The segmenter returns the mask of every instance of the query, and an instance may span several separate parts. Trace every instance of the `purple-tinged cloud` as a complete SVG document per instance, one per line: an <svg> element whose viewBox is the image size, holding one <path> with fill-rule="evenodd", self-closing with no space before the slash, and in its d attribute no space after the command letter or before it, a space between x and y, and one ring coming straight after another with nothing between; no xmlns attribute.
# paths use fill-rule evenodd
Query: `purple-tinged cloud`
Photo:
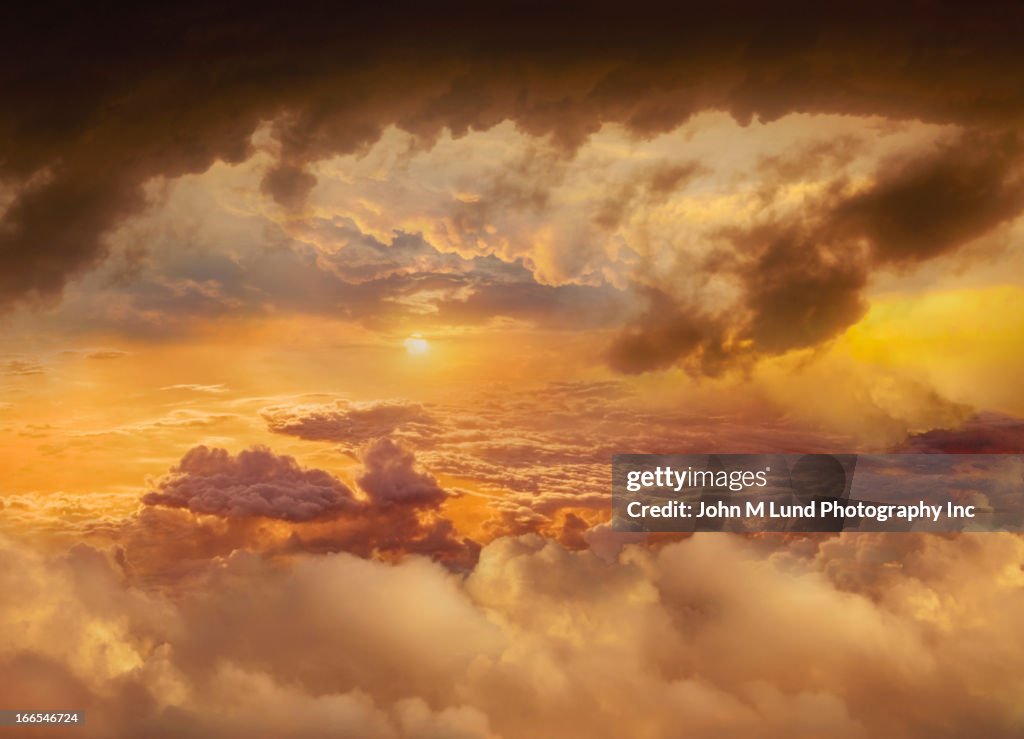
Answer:
<svg viewBox="0 0 1024 739"><path fill-rule="evenodd" d="M271 431L313 441L329 441L341 443L361 443L390 434L399 428L415 424L426 426L432 425L434 420L421 405L400 401L379 401L364 403L339 401L332 406L306 407L275 407L264 409L262 415Z"/></svg>
<svg viewBox="0 0 1024 739"><path fill-rule="evenodd" d="M297 522L332 518L357 509L359 505L352 492L344 483L322 470L301 468L291 456L278 456L265 447L254 447L233 456L225 450L198 446L189 451L169 473L158 481L156 489L141 498L145 504L188 509L194 513L215 515L227 518L265 517Z"/></svg>
<svg viewBox="0 0 1024 739"><path fill-rule="evenodd" d="M367 447L363 454L363 460L366 470L358 479L359 484L376 505L389 505L396 504L420 507L432 507L440 504L447 495L433 476L416 470L414 454L389 438L381 438Z"/></svg>

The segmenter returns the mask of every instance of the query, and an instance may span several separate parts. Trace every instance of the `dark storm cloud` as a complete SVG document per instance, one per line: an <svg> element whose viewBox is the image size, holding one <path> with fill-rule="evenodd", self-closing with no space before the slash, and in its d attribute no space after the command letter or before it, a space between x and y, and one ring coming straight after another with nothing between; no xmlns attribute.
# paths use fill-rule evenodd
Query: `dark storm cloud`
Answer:
<svg viewBox="0 0 1024 739"><path fill-rule="evenodd" d="M1021 141L1014 135L985 136L967 134L952 144L940 148L930 157L892 163L884 177L875 187L842 203L832 216L839 227L863 234L872 244L875 258L881 262L916 262L944 253L1019 214L1024 204L1024 175L1021 171Z"/></svg>
<svg viewBox="0 0 1024 739"><path fill-rule="evenodd" d="M277 167L268 173L262 183L262 190L280 204L290 208L295 208L304 203L307 197L317 183L316 177L294 165L285 165Z"/></svg>
<svg viewBox="0 0 1024 739"><path fill-rule="evenodd" d="M631 327L622 332L609 349L607 356L610 367L624 373L631 374L668 368L684 357L697 357L699 362L706 356L710 357L721 355L723 338L723 328L719 323L696 308L690 311L678 305L662 291L650 290L648 294L649 308Z"/></svg>
<svg viewBox="0 0 1024 739"><path fill-rule="evenodd" d="M649 310L627 327L610 348L607 359L613 368L629 373L652 371L679 363L695 373L713 374L760 357L817 345L836 336L860 319L868 307L863 295L872 271L887 265L911 266L952 251L1019 214L1024 206L1024 167L1019 153L1021 144L1017 135L966 133L914 158L882 163L868 189L850 190L849 183L839 178L794 214L722 232L723 248L702 267L706 272L729 276L743 289L740 306L724 315L709 315L702 306L675 300L660 290L648 290Z"/></svg>
<svg viewBox="0 0 1024 739"><path fill-rule="evenodd" d="M867 282L867 268L858 251L855 236L832 241L828 235L812 230L808 233L800 225L785 224L771 226L746 235L739 243L750 248L757 256L741 268L749 319L741 334L742 338L752 342L755 352L776 353L792 348L812 346L839 333L858 320L867 308L860 294Z"/></svg>
<svg viewBox="0 0 1024 739"><path fill-rule="evenodd" d="M201 4L156 8L75 7L56 13L37 5L5 19L0 40L0 177L17 190L0 227L0 304L58 294L68 277L96 264L105 254L104 236L121 220L145 206L141 185L153 177L204 171L216 160L236 162L248 155L250 135L260 121L274 120L281 161L267 176L263 189L288 206L299 204L313 182L304 165L329 155L354 151L376 140L393 123L429 141L445 128L457 135L512 119L522 129L572 149L604 123L617 121L641 136L670 130L698 110L727 109L740 120L772 119L792 111L853 113L949 122L984 130L1016 127L1021 120L1024 62L1018 50L1024 11L1018 6L974 4L967 14L960 5L932 2L909 7L734 4L668 9L604 4L497 7L466 4L395 9L389 6ZM907 224L870 220L878 205L869 199L850 203L848 216L881 241L903 233L924 211L910 209ZM982 208L983 223L1014 211L1016 198L998 196ZM890 202L916 198L936 171L886 194ZM958 242L980 228L957 218L956 206L949 215L961 224L948 238ZM973 186L984 193L987 155L981 152ZM887 258L898 261L909 244L888 246Z"/></svg>

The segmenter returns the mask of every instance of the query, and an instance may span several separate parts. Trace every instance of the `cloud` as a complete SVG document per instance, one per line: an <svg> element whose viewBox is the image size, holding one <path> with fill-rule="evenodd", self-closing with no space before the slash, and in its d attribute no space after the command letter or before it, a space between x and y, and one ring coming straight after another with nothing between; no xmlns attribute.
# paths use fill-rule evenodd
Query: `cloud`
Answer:
<svg viewBox="0 0 1024 739"><path fill-rule="evenodd" d="M460 294L445 297L436 302L437 320L458 325L484 323L499 316L528 321L541 328L583 331L615 325L630 302L629 297L622 291L611 286L568 285L552 286L524 280L519 282L480 282Z"/></svg>
<svg viewBox="0 0 1024 739"><path fill-rule="evenodd" d="M12 359L0 365L0 373L9 376L29 376L45 374L45 368L38 361L34 360Z"/></svg>
<svg viewBox="0 0 1024 739"><path fill-rule="evenodd" d="M974 415L955 428L938 428L910 435L895 447L895 451L912 453L977 454L1024 454L1024 420L1015 417L992 413L981 413Z"/></svg>
<svg viewBox="0 0 1024 739"><path fill-rule="evenodd" d="M237 418L237 414L212 412L185 408L179 408L158 417L140 420L114 427L77 432L72 435L78 438L84 438L115 434L123 435L142 434L188 428L211 427Z"/></svg>
<svg viewBox="0 0 1024 739"><path fill-rule="evenodd" d="M259 558L239 553L223 561L230 573L218 584L208 580L195 592L205 594L188 604L128 586L112 562L96 550L80 544L63 556L47 560L4 543L0 555L5 567L21 567L3 578L13 592L27 592L35 578L58 577L69 589L62 593L38 594L31 604L41 618L31 630L9 609L0 609L6 636L0 643L0 675L22 675L10 697L34 703L66 699L88 714L84 736L122 737L153 736L243 737L263 732L301 737L328 737L341 733L370 737L489 737L486 718L473 708L452 703L436 709L423 698L432 696L430 685L463 668L492 639L493 627L474 615L444 570L420 561L404 569L377 569L376 564L347 556L342 569L321 569L334 558L308 558L277 581ZM263 668L228 656L210 658L209 647L258 655L266 638L283 640L307 656L310 670L288 666L286 653L272 649ZM418 593L430 598L432 606L402 638L397 627ZM382 688L390 672L405 674L406 683L387 696L371 693L362 683ZM325 649L349 655L318 676L315 653ZM304 614L291 635L271 633L283 626L287 611ZM265 610L241 619L256 630L238 632L237 608ZM222 588L234 594L218 602L207 597ZM335 582L317 596L315 584L325 577ZM381 617L358 624L366 606ZM247 595L234 589L244 580L255 589ZM443 641L450 646L443 655L432 650ZM358 589L360 598L351 599L349 588ZM269 589L282 588L268 601Z"/></svg>
<svg viewBox="0 0 1024 739"><path fill-rule="evenodd" d="M969 133L939 149L929 156L890 163L884 177L873 187L837 205L832 218L836 226L865 236L872 246L875 259L881 262L917 262L942 254L984 234L995 226L1018 215L1024 207L1024 172L1022 168L1020 139L1012 134L985 135Z"/></svg>
<svg viewBox="0 0 1024 739"><path fill-rule="evenodd" d="M742 735L765 739L799 736L861 737L1016 736L1019 732L1018 689L1024 646L1016 628L1022 593L1012 578L984 576L1017 571L1024 560L1021 538L1006 534L959 537L852 535L787 540L702 534L660 547L628 545L617 554L570 550L536 536L503 539L486 546L474 571L462 578L420 557L391 564L337 554L272 561L239 550L214 562L186 594L162 593L130 582L104 552L81 545L62 555L45 555L5 541L0 546L0 584L10 596L0 608L0 674L11 676L11 698L85 708L89 721L76 729L83 737L180 736L242 737L264 732L302 738L344 734L371 737L461 737L514 739L538 736L676 736L681 725L697 739Z"/></svg>
<svg viewBox="0 0 1024 739"><path fill-rule="evenodd" d="M889 267L907 267L953 251L1019 214L1024 207L1024 171L1016 135L965 133L915 155L880 163L870 185L857 187L842 177L831 180L822 191L802 202L800 208L783 215L766 206L753 225L722 227L719 247L697 271L729 282L737 289L734 303L724 309L711 312L705 302L680 294L666 278L649 282L646 291L648 309L623 330L608 349L608 363L626 374L654 371L678 364L696 374L715 375L734 367L747 367L758 359L827 343L858 321L867 311L865 292L874 271Z"/></svg>
<svg viewBox="0 0 1024 739"><path fill-rule="evenodd" d="M350 489L324 471L302 469L292 457L275 455L268 448L260 447L244 450L234 457L224 450L199 446L189 451L171 471L157 483L155 490L144 495L142 499L145 504L184 508L196 513L217 515L231 518L266 517L296 522L336 516L356 510L358 504Z"/></svg>
<svg viewBox="0 0 1024 739"><path fill-rule="evenodd" d="M314 183L308 164L368 146L394 124L429 144L446 129L459 136L510 120L533 137L545 137L570 152L603 124L615 122L641 138L672 130L700 110L726 110L741 121L774 120L789 112L823 112L926 120L988 131L1015 125L1021 113L1021 65L1014 51L1021 12L1009 5L968 19L951 7L933 7L928 14L868 7L852 19L822 7L801 7L794 23L753 3L741 8L665 9L625 14L611 4L600 4L584 15L552 8L538 15L481 6L451 12L407 8L402 18L380 11L327 10L314 18L265 5L251 8L241 25L227 6L203 6L201 35L194 32L198 10L186 5L158 17L142 8L127 14L70 14L43 22L32 9L23 9L22 33L4 44L4 64L18 72L4 83L0 138L18 145L4 152L0 174L14 189L0 228L0 298L3 304L58 294L67 280L105 258L109 230L147 204L143 183L207 170L215 161L240 162L250 153L252 133L261 122L273 121L278 160L265 176L264 189L294 210ZM54 50L52 66L29 63L40 46ZM996 197L992 214L1016 206ZM89 54L80 53L80 38L96 40ZM76 58L73 71L59 61L63 54ZM562 269L556 252L545 269ZM432 28L429 44L421 36L424 22Z"/></svg>
<svg viewBox="0 0 1024 739"><path fill-rule="evenodd" d="M265 177L262 182L262 190L279 203L293 209L305 203L307 197L317 183L316 177L293 164L284 164L272 169Z"/></svg>
<svg viewBox="0 0 1024 739"><path fill-rule="evenodd" d="M419 506L437 506L448 496L432 476L418 471L414 467L415 459L413 454L389 438L380 438L365 449L362 455L365 471L357 480L360 487L367 493L374 504L384 506L392 504Z"/></svg>
<svg viewBox="0 0 1024 739"><path fill-rule="evenodd" d="M260 169L251 161L232 172L239 184L226 192L217 184L217 177L185 179L171 187L164 205L113 234L119 259L139 241L147 243L147 255L129 276L121 275L120 261L114 259L70 287L53 320L62 327L85 333L103 330L134 338L170 340L199 332L212 321L272 318L279 315L301 314L354 322L376 330L392 330L412 320L420 331L431 326L478 325L503 317L561 330L614 324L629 297L610 285L539 286L521 260L507 263L494 254L463 258L428 243L421 234L395 230L383 241L363 232L346 218L291 217L281 225L264 212L248 212L253 206L243 183Z"/></svg>
<svg viewBox="0 0 1024 739"><path fill-rule="evenodd" d="M457 254L440 251L418 235L399 231L394 232L389 244L363 232L351 218L334 216L331 220L315 216L306 220L298 220L289 226L297 237L319 244L322 254L323 262L346 282L359 283L401 275L428 274L459 275L474 273L491 278L504 276L524 278L530 275L520 267L507 264L494 257L463 258Z"/></svg>
<svg viewBox="0 0 1024 739"><path fill-rule="evenodd" d="M474 507L472 528L463 534L481 542L503 535L539 532L573 543L580 541L575 518L592 524L607 517L610 483L609 459L616 453L699 453L725 445L736 452L799 451L861 448L864 444L851 437L823 431L815 419L794 419L787 394L778 401L781 408L745 402L740 406L726 389L701 399L668 385L650 391L656 403L635 392L625 380L560 381L522 387L499 385L461 395L457 402L435 403L424 409L414 406L414 413L428 412L431 424L414 422L395 427L390 439L357 446L350 416L351 404L282 405L263 414L270 430L298 438L330 441L359 454L367 472L377 467L396 476L380 476L381 494L409 495L392 480L402 480L410 491L423 489L426 500L441 499L432 480L417 481L409 470L410 454L431 473L454 481L446 483L450 491L464 494L463 502ZM906 436L905 412L898 403L878 398L891 415L885 419L899 437ZM857 396L857 411L875 407ZM368 433L392 428L392 417L384 427L374 426ZM863 421L867 426L882 423L876 416ZM391 400L383 406L398 413L407 403L393 409ZM355 406L376 409L379 403L369 402ZM936 421L953 417L949 413L933 415ZM883 387L882 380L875 378L871 387ZM365 488L378 476L367 475Z"/></svg>
<svg viewBox="0 0 1024 739"><path fill-rule="evenodd" d="M595 217L596 225L612 232L621 224L631 210L639 210L664 201L696 175L704 171L702 165L696 162L664 164L649 168L638 177L626 183L602 203Z"/></svg>
<svg viewBox="0 0 1024 739"><path fill-rule="evenodd" d="M329 441L359 445L371 439L387 436L397 430L412 426L427 431L438 422L420 405L399 400L389 401L355 402L340 400L331 405L307 406L276 406L263 409L261 415L271 431L313 441Z"/></svg>
<svg viewBox="0 0 1024 739"><path fill-rule="evenodd" d="M696 357L700 367L709 368L708 360L721 357L724 351L724 328L697 308L687 309L676 304L672 298L658 290L649 290L649 309L614 339L607 352L607 361L611 368L628 375L669 368L683 358Z"/></svg>
<svg viewBox="0 0 1024 739"><path fill-rule="evenodd" d="M128 352L117 350L97 350L86 355L86 359L97 360L113 360L122 358L129 355Z"/></svg>
<svg viewBox="0 0 1024 739"><path fill-rule="evenodd" d="M374 145L314 165L319 180L307 209L285 214L264 201L254 181L273 158L267 128L261 129L259 152L238 166L216 165L208 174L165 185L162 207L114 232L119 258L143 241L148 254L129 279L114 262L71 287L60 313L47 318L63 330L109 331L154 341L200 332L214 322L310 315L359 324L374 331L428 330L521 321L541 330L588 331L609 344L605 356L613 369L632 374L681 366L696 374L719 375L789 351L821 347L862 318L878 282L938 260L931 272L974 263L992 254L962 247L986 236L994 240L1020 204L1019 146L1015 136L948 125L798 114L742 127L722 113L703 113L672 133L639 142L624 128L609 123L569 154L508 124L456 138L446 132L426 148L411 135L390 127ZM731 158L716 157L724 141L740 150ZM942 213L940 225L924 227L928 213Z"/></svg>
<svg viewBox="0 0 1024 739"><path fill-rule="evenodd" d="M116 537L141 576L162 577L174 582L191 577L192 565L178 571L180 562L202 563L244 546L265 553L350 552L360 556L399 559L411 554L427 555L453 569L465 569L475 563L480 545L459 533L440 508L449 495L430 474L417 469L414 454L392 439L380 438L361 449L363 470L356 480L367 497L359 499L345 483L323 470L301 468L294 459L257 446L232 455L223 449L193 448L141 498L146 506L139 515L125 520ZM176 554L168 557L153 549L153 540Z"/></svg>
<svg viewBox="0 0 1024 739"><path fill-rule="evenodd" d="M161 390L173 391L178 390L190 391L203 393L218 394L227 392L228 388L222 384L177 384L161 387Z"/></svg>

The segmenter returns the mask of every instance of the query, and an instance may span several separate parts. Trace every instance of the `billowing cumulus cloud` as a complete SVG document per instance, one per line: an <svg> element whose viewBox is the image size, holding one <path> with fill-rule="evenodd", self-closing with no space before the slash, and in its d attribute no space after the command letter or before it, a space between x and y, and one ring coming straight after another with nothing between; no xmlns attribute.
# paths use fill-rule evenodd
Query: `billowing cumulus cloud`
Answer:
<svg viewBox="0 0 1024 739"><path fill-rule="evenodd" d="M199 446L189 451L169 473L157 483L155 490L143 495L145 504L184 508L196 513L236 518L255 517L279 518L288 521L306 521L318 518L334 517L357 508L357 502L349 488L322 470L301 468L292 457L274 455L269 449L259 447L242 451L234 457L225 450Z"/></svg>
<svg viewBox="0 0 1024 739"><path fill-rule="evenodd" d="M254 447L232 455L224 449L193 448L141 500L148 507L120 523L113 535L125 551L125 562L141 577L162 577L172 580L192 577L196 566L242 547L267 553L350 552L360 556L399 559L409 554L423 554L459 570L473 565L480 546L460 533L440 509L449 495L431 474L418 468L413 452L386 436L364 446L360 451L363 469L356 481L366 497L358 498L346 484L324 470L302 468L292 457L276 454L264 447Z"/></svg>
<svg viewBox="0 0 1024 739"><path fill-rule="evenodd" d="M960 537L847 535L789 541L701 535L659 548L633 545L601 556L530 536L491 543L470 575L460 578L421 558L394 565L339 554L274 563L241 551L224 557L185 595L164 594L130 583L104 553L83 545L55 558L27 552L6 541L0 550L5 603L0 609L0 671L11 676L10 700L37 700L85 709L89 720L75 730L84 737L277 735L397 737L676 736L681 726L693 737L854 737L1017 736L1021 728L1017 700L1024 649L1015 617L1021 607L1021 588L1012 575L1024 562L1021 538L1001 534ZM53 587L36 587L43 576Z"/></svg>
<svg viewBox="0 0 1024 739"><path fill-rule="evenodd" d="M415 459L413 453L389 438L381 438L367 447L362 455L365 471L358 479L359 485L376 505L397 504L419 506L437 506L447 495L432 476L415 469Z"/></svg>

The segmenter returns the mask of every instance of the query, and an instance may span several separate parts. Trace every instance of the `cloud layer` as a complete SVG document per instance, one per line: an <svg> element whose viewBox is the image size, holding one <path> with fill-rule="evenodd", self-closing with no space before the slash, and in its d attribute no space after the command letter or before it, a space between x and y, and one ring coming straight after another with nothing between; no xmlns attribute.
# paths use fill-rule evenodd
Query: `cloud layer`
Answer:
<svg viewBox="0 0 1024 739"><path fill-rule="evenodd" d="M702 535L658 549L629 547L614 557L572 551L537 537L498 540L487 547L473 573L461 579L420 558L393 565L340 554L298 558L284 567L239 551L216 563L187 597L164 596L132 586L103 554L84 545L51 559L5 543L0 549L6 605L0 609L0 670L11 676L8 699L86 709L89 717L81 736L251 736L255 735L400 737L675 736L683 725L690 736L812 737L892 737L1016 736L1021 729L1018 698L1024 649L1014 620L1022 605L1019 576L1024 554L1019 536L996 535L958 537L846 535L789 541Z"/></svg>
<svg viewBox="0 0 1024 739"><path fill-rule="evenodd" d="M55 296L69 279L103 260L111 232L155 197L144 184L205 171L215 162L241 163L255 151L253 132L269 124L269 141L260 145L275 158L264 174L262 192L297 213L320 182L315 166L336 156L367 152L390 129L407 131L418 150L510 122L538 144L469 198L455 198L444 214L419 214L423 233L445 230L456 251L504 240L504 260L513 263L520 234L506 222L509 214L545 219L551 206L549 189L590 136L616 125L636 141L672 131L703 111L726 111L744 125L797 113L848 115L941 125L957 133L950 145L884 165L866 187L838 179L794 217L770 214L721 236L721 253L706 254L701 273L741 295L724 312L648 274L658 260L625 260L627 278L651 299L651 313L638 319L610 350L611 365L628 373L680 364L710 374L750 358L818 344L850 325L863 313L865 283L877 268L905 267L950 252L1021 212L1020 146L1015 134L1024 106L1017 41L1021 10L1003 5L967 18L938 2L922 13L862 6L850 16L809 4L769 13L761 6L624 12L603 2L580 13L551 9L528 13L467 6L454 11L408 9L401 18L373 10L323 9L313 16L254 5L237 21L231 5L183 6L159 15L142 9L114 17L69 13L58 21L32 17L10 27L39 31L52 64L29 63L41 42L30 33L8 34L3 65L18 72L2 79L1 139L13 143L0 157L5 202L0 242L0 304ZM507 314L509 306L558 305L578 318L615 303L615 294L586 293L582 284L554 294L551 285L585 283L591 288L608 277L609 263L592 238L606 231L623 255L643 250L617 233L627 213L649 209L703 176L703 162L657 163L603 195L591 218L559 222L520 256L538 282L482 289L439 304L450 315ZM239 306L203 281L167 285L150 310L188 290L198 302L230 313ZM367 244L351 269L380 273L392 257ZM845 157L840 147L805 160L808 168ZM308 290L328 290L326 276L308 275ZM392 286L391 299L408 299L411 288ZM422 258L440 265L446 258L427 249ZM93 39L96 49L82 54L81 38Z"/></svg>

